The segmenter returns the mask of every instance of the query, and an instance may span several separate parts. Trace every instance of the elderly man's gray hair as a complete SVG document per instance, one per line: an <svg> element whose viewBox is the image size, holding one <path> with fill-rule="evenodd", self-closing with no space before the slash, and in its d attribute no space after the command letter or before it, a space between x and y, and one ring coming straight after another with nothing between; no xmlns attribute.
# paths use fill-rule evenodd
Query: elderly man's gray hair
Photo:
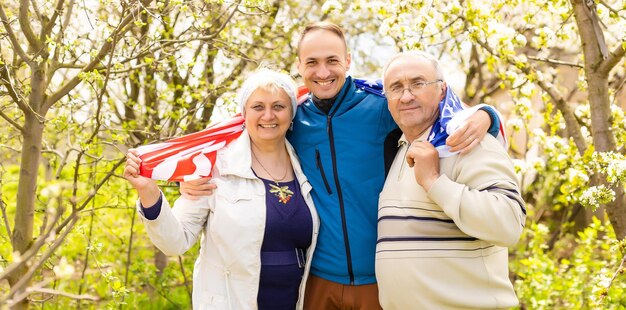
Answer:
<svg viewBox="0 0 626 310"><path fill-rule="evenodd" d="M440 67L438 59L431 55L425 52L416 50L401 52L393 56L386 64L383 68L382 77L385 78L386 72L390 65L396 60L403 57L410 57L421 58L425 59L430 62L431 62L436 72L436 78L445 81L443 72Z"/></svg>

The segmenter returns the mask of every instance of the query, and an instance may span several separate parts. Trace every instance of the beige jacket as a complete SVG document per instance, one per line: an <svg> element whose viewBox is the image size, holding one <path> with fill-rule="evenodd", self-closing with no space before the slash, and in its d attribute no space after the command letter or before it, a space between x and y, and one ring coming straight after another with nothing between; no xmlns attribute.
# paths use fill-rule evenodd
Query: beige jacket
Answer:
<svg viewBox="0 0 626 310"><path fill-rule="evenodd" d="M465 155L457 155L440 159L440 176L427 193L417 184L412 170L404 159L409 146L404 136L399 140L402 145L394 161L379 199L379 215L376 272L379 288L381 305L385 309L450 309L505 308L515 306L518 302L508 275L508 254L507 247L515 244L521 235L525 222L525 209L512 163L506 152L496 139L488 134L476 149Z"/></svg>
<svg viewBox="0 0 626 310"><path fill-rule="evenodd" d="M151 221L141 216L152 242L167 255L181 255L194 245L201 235L201 248L193 272L193 309L257 309L257 297L260 274L260 255L265 229L265 187L263 182L254 175L251 169L251 153L249 137L245 129L241 136L227 147L218 152L212 180L219 186L214 194L194 201L182 197L176 200L172 209L163 196L163 204L158 218ZM292 146L287 142L288 151L296 177L313 218L313 230L312 243L307 252L307 259L297 307L301 310L304 293L304 286L307 278L319 228L319 220L310 195L311 187L301 168Z"/></svg>

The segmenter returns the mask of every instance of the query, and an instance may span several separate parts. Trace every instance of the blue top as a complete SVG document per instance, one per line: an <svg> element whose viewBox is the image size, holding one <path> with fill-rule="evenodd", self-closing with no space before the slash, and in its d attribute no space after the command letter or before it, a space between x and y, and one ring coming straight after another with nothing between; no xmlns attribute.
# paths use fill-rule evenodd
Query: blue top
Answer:
<svg viewBox="0 0 626 310"><path fill-rule="evenodd" d="M261 250L261 267L258 297L257 297L259 309L279 309L292 310L296 308L300 285L304 271L304 260L306 253L306 249L310 246L313 228L312 218L296 180L288 182L275 182L260 178L266 185L266 218L265 233ZM287 189L292 192L291 196L284 194L282 200L278 197L280 193L270 192L277 183L279 188Z"/></svg>

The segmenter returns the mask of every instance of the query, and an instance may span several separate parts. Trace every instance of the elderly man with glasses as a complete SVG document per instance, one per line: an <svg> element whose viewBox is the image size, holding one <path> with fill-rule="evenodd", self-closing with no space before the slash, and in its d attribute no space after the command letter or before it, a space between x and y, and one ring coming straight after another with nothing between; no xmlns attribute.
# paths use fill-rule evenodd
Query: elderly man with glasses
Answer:
<svg viewBox="0 0 626 310"><path fill-rule="evenodd" d="M505 149L494 137L487 135L478 146L466 154L438 152L433 143L434 136L452 105L460 101L447 86L437 60L428 54L417 52L404 52L393 57L383 71L385 92L392 117L403 132L397 143L400 148L392 164L379 200L378 225L378 238L376 252L376 277L378 281L380 305L385 309L451 309L506 308L516 306L518 301L508 274L508 248L518 241L525 223L525 207L512 163Z"/></svg>

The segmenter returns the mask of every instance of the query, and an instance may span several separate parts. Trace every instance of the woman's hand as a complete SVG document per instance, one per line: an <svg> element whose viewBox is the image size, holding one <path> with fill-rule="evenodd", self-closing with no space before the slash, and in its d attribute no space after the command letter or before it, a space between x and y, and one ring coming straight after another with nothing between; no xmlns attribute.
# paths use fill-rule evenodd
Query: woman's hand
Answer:
<svg viewBox="0 0 626 310"><path fill-rule="evenodd" d="M138 152L134 149L130 149L126 155L127 159L123 174L123 176L138 192L141 203L144 208L152 207L158 200L160 196L160 191L155 180L139 175L139 169L141 162Z"/></svg>

